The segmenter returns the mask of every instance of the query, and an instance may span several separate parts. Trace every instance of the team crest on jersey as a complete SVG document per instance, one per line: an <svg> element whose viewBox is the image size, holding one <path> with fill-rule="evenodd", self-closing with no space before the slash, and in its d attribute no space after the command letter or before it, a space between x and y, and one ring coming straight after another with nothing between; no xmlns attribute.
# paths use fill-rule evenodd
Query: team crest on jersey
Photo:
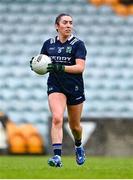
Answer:
<svg viewBox="0 0 133 180"><path fill-rule="evenodd" d="M72 47L70 46L69 45L66 49L66 53L71 53L72 51Z"/></svg>

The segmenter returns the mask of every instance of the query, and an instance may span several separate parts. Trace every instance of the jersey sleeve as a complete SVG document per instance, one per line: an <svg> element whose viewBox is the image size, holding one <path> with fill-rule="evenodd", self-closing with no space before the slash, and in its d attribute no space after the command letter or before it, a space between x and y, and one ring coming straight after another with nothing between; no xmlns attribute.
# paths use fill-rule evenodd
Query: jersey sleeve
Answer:
<svg viewBox="0 0 133 180"><path fill-rule="evenodd" d="M87 51L85 46L83 42L81 40L80 43L78 43L75 54L75 59L81 59L85 60L86 59Z"/></svg>
<svg viewBox="0 0 133 180"><path fill-rule="evenodd" d="M48 55L47 50L47 42L45 41L40 52L40 54L43 54Z"/></svg>

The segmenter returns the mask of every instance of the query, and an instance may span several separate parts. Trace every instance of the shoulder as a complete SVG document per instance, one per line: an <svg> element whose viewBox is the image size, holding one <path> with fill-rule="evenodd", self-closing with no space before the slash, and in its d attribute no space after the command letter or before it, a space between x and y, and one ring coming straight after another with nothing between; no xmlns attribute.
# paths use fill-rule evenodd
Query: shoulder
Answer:
<svg viewBox="0 0 133 180"><path fill-rule="evenodd" d="M49 47L51 47L54 42L55 44L55 38L50 38L48 39L43 42L42 50L41 48L41 53L47 54L47 49L48 51Z"/></svg>
<svg viewBox="0 0 133 180"><path fill-rule="evenodd" d="M80 39L74 36L71 40L70 43L72 45L79 46L77 45L83 44L84 46L84 42Z"/></svg>
<svg viewBox="0 0 133 180"><path fill-rule="evenodd" d="M55 43L56 39L57 38L54 37L50 38L44 41L44 44L51 44Z"/></svg>
<svg viewBox="0 0 133 180"><path fill-rule="evenodd" d="M72 40L72 44L74 45L72 45L74 49L76 54L77 54L77 57L79 57L83 59L84 59L87 53L87 50L83 41L76 37L72 37L75 39Z"/></svg>

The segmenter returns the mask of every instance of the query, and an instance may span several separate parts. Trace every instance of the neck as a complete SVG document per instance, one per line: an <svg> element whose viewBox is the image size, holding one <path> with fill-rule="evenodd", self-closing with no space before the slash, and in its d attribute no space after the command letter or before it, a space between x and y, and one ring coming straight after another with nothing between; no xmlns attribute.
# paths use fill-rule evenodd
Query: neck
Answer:
<svg viewBox="0 0 133 180"><path fill-rule="evenodd" d="M67 41L70 37L72 35L66 36L61 36L59 35L58 37L61 43L63 43Z"/></svg>

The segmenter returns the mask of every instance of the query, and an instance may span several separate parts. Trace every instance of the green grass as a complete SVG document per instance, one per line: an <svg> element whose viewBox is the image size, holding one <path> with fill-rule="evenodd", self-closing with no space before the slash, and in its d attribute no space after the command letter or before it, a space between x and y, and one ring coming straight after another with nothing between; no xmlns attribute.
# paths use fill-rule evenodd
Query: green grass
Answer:
<svg viewBox="0 0 133 180"><path fill-rule="evenodd" d="M62 158L63 162L63 167L61 168L56 168L50 167L47 165L47 161L48 157L44 156L0 156L0 179L4 179L2 178L9 179L22 179L20 178L27 179L90 179L132 179L133 177L133 158L121 158L93 157L87 157L86 163L82 166L78 166L75 162L75 158L74 157L66 156Z"/></svg>

